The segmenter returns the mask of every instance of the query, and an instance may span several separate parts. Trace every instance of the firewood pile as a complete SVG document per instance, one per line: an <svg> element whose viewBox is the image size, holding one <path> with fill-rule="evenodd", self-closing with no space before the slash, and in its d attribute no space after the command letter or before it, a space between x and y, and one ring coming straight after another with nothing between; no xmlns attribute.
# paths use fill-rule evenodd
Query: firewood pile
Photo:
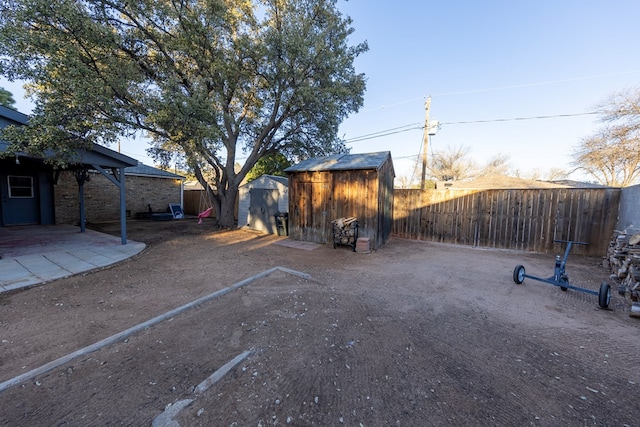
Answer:
<svg viewBox="0 0 640 427"><path fill-rule="evenodd" d="M607 257L605 261L605 268L607 262L611 272L611 278L618 283L618 293L631 301L631 311L630 316L635 317L640 317L640 230L630 227L622 231L615 231L607 252Z"/></svg>
<svg viewBox="0 0 640 427"><path fill-rule="evenodd" d="M334 249L337 244L348 245L352 246L354 251L358 235L358 222L356 217L350 217L346 218L339 218L332 221L333 229L333 237Z"/></svg>

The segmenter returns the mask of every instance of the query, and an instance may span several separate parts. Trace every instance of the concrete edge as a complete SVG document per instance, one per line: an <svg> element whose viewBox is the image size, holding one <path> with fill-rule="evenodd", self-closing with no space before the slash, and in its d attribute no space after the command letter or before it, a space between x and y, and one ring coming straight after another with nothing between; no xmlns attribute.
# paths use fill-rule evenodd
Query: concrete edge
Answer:
<svg viewBox="0 0 640 427"><path fill-rule="evenodd" d="M224 288L169 311L102 340L61 357L32 370L0 383L0 393L5 390L13 386L40 375L47 373L56 368L78 357L83 356L96 351L104 347L123 340L136 333L175 316L199 305L224 295L232 291L242 287L257 280L268 276L277 271L280 271L307 279L311 279L310 275L283 267L274 267L270 269L236 283L228 287Z"/></svg>
<svg viewBox="0 0 640 427"><path fill-rule="evenodd" d="M217 382L222 379L225 375L233 369L250 355L252 354L252 350L248 350L240 354L230 361L215 371L213 374L203 381L195 388L194 393L197 395L201 394L205 392L212 386Z"/></svg>
<svg viewBox="0 0 640 427"><path fill-rule="evenodd" d="M205 392L216 383L226 376L230 371L234 369L242 362L254 352L247 350L234 358L219 368L211 375L194 388L194 393L197 396ZM180 425L173 419L184 409L190 406L196 399L183 399L172 403L166 406L164 411L153 419L152 423L152 427L176 427Z"/></svg>

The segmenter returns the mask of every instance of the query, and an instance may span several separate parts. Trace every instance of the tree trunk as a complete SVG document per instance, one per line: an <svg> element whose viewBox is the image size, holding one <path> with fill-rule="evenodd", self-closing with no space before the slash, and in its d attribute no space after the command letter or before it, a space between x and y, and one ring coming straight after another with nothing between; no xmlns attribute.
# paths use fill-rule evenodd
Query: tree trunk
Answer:
<svg viewBox="0 0 640 427"><path fill-rule="evenodd" d="M235 208L238 191L237 190L239 189L230 187L227 191L219 195L220 199L220 210L219 223L220 227L225 228L236 228L235 213Z"/></svg>

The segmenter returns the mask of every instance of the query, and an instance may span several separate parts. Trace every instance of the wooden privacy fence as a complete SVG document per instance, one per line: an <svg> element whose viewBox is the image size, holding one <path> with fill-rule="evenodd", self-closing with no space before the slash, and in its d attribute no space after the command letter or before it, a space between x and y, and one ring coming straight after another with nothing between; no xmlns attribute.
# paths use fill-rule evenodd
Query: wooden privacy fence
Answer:
<svg viewBox="0 0 640 427"><path fill-rule="evenodd" d="M604 256L616 225L621 189L590 189L558 188L554 189L448 190L394 190L394 209L393 234L398 237L420 240L476 246L542 252L561 252L564 247L553 240L569 240L586 242L590 245L575 245L571 252L591 256Z"/></svg>

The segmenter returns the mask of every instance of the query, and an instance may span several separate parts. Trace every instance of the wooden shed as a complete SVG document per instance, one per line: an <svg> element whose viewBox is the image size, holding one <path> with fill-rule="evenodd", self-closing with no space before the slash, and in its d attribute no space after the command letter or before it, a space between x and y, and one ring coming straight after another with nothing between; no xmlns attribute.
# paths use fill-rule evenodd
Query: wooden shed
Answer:
<svg viewBox="0 0 640 427"><path fill-rule="evenodd" d="M277 230L275 215L278 213L284 213L288 211L288 180L286 177L270 175L265 174L254 180L240 186L238 198L238 227L246 227L272 234L276 234Z"/></svg>
<svg viewBox="0 0 640 427"><path fill-rule="evenodd" d="M359 238L368 237L370 249L377 249L387 241L392 231L393 213L393 185L395 174L390 151L372 153L356 154L339 154L327 157L309 159L285 169L289 179L289 234L292 239L320 243L333 242L333 230L332 221L339 218L357 217Z"/></svg>

